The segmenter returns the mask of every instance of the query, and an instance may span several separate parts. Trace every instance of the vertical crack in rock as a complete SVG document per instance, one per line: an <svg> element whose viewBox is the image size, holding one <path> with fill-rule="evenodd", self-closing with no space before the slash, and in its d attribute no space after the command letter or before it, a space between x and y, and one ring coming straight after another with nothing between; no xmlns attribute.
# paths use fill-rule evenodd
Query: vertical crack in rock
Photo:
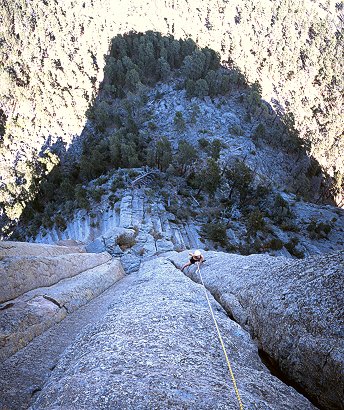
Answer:
<svg viewBox="0 0 344 410"><path fill-rule="evenodd" d="M272 358L269 354L262 349L258 347L258 353L262 363L263 363L273 376L277 377L281 381L285 384L294 388L297 392L301 394L305 397L315 406L321 410L326 410L326 408L320 405L318 402L308 395L304 388L297 383L286 375L281 369L277 361Z"/></svg>
<svg viewBox="0 0 344 410"><path fill-rule="evenodd" d="M258 348L258 354L262 364L268 369L271 375L279 379L283 383L288 386L293 387L297 392L301 394L311 402L315 406L321 410L326 410L324 407L320 406L318 402L308 395L306 391L297 383L289 378L281 369L277 361L272 358L268 353L259 347ZM205 286L206 289L218 304L223 308L226 313L228 318L238 324L244 331L248 333L253 341L256 335L249 332L235 319L231 310L228 306L223 303L219 293L209 287ZM197 280L193 277L189 276L183 272L185 276L194 282L201 285L201 281ZM175 262L169 259L170 262L178 269L180 268Z"/></svg>

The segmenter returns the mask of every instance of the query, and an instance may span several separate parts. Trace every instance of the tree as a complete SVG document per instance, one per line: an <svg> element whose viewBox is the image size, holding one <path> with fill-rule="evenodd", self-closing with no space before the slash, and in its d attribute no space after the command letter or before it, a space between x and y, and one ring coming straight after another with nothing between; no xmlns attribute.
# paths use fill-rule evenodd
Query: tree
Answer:
<svg viewBox="0 0 344 410"><path fill-rule="evenodd" d="M157 80L165 80L170 76L171 72L171 68L167 61L164 57L160 57L157 62L157 69L156 69L158 76Z"/></svg>
<svg viewBox="0 0 344 410"><path fill-rule="evenodd" d="M204 73L203 71L204 76L210 70L218 70L220 66L220 54L217 52L207 47L206 47L202 49L202 52L205 56Z"/></svg>
<svg viewBox="0 0 344 410"><path fill-rule="evenodd" d="M181 111L177 111L174 118L174 122L175 128L179 131L183 131L187 128L186 127L185 121L183 117L183 113Z"/></svg>
<svg viewBox="0 0 344 410"><path fill-rule="evenodd" d="M127 52L128 52L126 39L120 34L119 33L116 37L112 38L111 45L110 55L116 59L121 58L127 56Z"/></svg>
<svg viewBox="0 0 344 410"><path fill-rule="evenodd" d="M226 74L220 70L209 70L205 78L208 84L209 88L209 95L211 96L215 96L220 94L224 95L225 94L230 90L230 78L228 74Z"/></svg>
<svg viewBox="0 0 344 410"><path fill-rule="evenodd" d="M60 191L60 198L62 198L65 200L75 199L74 198L74 187L70 180L67 178L65 178L62 182L60 186L59 193Z"/></svg>
<svg viewBox="0 0 344 410"><path fill-rule="evenodd" d="M231 187L229 194L230 199L234 191L237 191L239 195L239 199L241 204L245 201L248 195L253 189L252 182L253 184L253 174L250 168L241 160L237 160L232 168L230 168L225 171L225 175L228 179L230 183Z"/></svg>
<svg viewBox="0 0 344 410"><path fill-rule="evenodd" d="M120 146L121 156L121 166L125 167L126 168L131 168L136 167L141 165L138 157L138 153L137 146L134 142L129 140L128 142L122 142Z"/></svg>
<svg viewBox="0 0 344 410"><path fill-rule="evenodd" d="M185 57L183 64L182 71L184 75L187 79L190 79L195 81L201 78L203 74L205 65L206 63L206 55L199 50L195 50L192 54L193 55Z"/></svg>
<svg viewBox="0 0 344 410"><path fill-rule="evenodd" d="M209 147L208 146L208 151L212 159L213 159L216 161L219 159L221 150L224 146L224 145L221 140L217 139L214 139L211 143Z"/></svg>
<svg viewBox="0 0 344 410"><path fill-rule="evenodd" d="M221 86L220 84L219 94L225 95L226 93L230 91L230 76L227 74L221 73L220 76Z"/></svg>
<svg viewBox="0 0 344 410"><path fill-rule="evenodd" d="M251 111L252 110L257 107L261 106L262 90L262 88L258 82L257 80L255 83L251 85L249 95L248 93L247 98L248 107Z"/></svg>
<svg viewBox="0 0 344 410"><path fill-rule="evenodd" d="M207 82L209 90L209 94L210 96L214 96L218 94L220 87L219 78L215 70L209 70L205 78Z"/></svg>
<svg viewBox="0 0 344 410"><path fill-rule="evenodd" d="M265 138L266 134L266 130L264 125L261 122L256 128L253 134L254 139Z"/></svg>
<svg viewBox="0 0 344 410"><path fill-rule="evenodd" d="M140 83L140 76L136 69L131 69L126 73L125 78L125 84L127 88L131 91L136 91L138 86Z"/></svg>
<svg viewBox="0 0 344 410"><path fill-rule="evenodd" d="M121 130L116 132L109 138L109 140L110 160L112 165L116 168L120 167L121 165L121 146L122 136L122 132Z"/></svg>
<svg viewBox="0 0 344 410"><path fill-rule="evenodd" d="M108 164L108 160L107 153L101 152L99 149L99 145L95 145L91 151L87 154L82 154L80 162L80 176L81 180L85 181L89 181L99 176L106 171Z"/></svg>
<svg viewBox="0 0 344 410"><path fill-rule="evenodd" d="M186 93L187 97L191 98L191 97L195 96L195 81L191 80L192 79L187 79L185 83L185 85Z"/></svg>
<svg viewBox="0 0 344 410"><path fill-rule="evenodd" d="M200 170L199 176L196 180L198 179L199 183L199 189L197 195L204 189L210 196L214 196L215 193L219 185L221 177L220 173L220 169L217 161L212 158L207 159L206 167L201 171Z"/></svg>
<svg viewBox="0 0 344 410"><path fill-rule="evenodd" d="M265 223L263 214L257 209L254 210L254 211L249 214L247 221L247 232L250 237L252 236L256 236L257 232L265 229Z"/></svg>
<svg viewBox="0 0 344 410"><path fill-rule="evenodd" d="M209 93L209 87L207 81L203 79L200 79L196 81L194 91L194 96L199 97L197 98L202 98L208 95Z"/></svg>
<svg viewBox="0 0 344 410"><path fill-rule="evenodd" d="M97 104L96 105L94 109L94 118L98 129L100 130L104 130L109 124L110 119L111 117L109 104L105 101L102 101Z"/></svg>
<svg viewBox="0 0 344 410"><path fill-rule="evenodd" d="M140 68L145 75L148 76L153 77L156 72L156 59L154 53L154 48L152 43L146 37L144 42L140 44L139 49L138 60L138 64Z"/></svg>
<svg viewBox="0 0 344 410"><path fill-rule="evenodd" d="M177 163L179 166L181 175L184 175L187 170L194 162L197 158L197 152L193 146L186 141L185 140L181 140L178 145L178 151L177 149L176 159Z"/></svg>
<svg viewBox="0 0 344 410"><path fill-rule="evenodd" d="M180 48L180 43L176 40L173 39L169 44L167 48L167 59L169 64L171 68L179 68L181 63Z"/></svg>
<svg viewBox="0 0 344 410"><path fill-rule="evenodd" d="M169 166L172 162L172 147L170 142L166 136L163 137L154 143L148 151L147 158L148 165L155 166L162 171L166 171Z"/></svg>
<svg viewBox="0 0 344 410"><path fill-rule="evenodd" d="M190 38L189 38L185 40L179 40L180 44L180 48L181 58L184 59L187 55L191 55L194 50L195 50L197 46L195 42Z"/></svg>
<svg viewBox="0 0 344 410"><path fill-rule="evenodd" d="M236 67L232 69L229 74L230 82L238 87L240 87L247 84L247 80L245 76L240 70L240 69Z"/></svg>

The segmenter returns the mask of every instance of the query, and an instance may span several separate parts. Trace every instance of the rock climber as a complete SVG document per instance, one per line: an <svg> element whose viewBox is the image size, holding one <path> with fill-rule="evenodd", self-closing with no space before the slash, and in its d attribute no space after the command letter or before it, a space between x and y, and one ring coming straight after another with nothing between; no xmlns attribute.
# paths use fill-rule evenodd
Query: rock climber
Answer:
<svg viewBox="0 0 344 410"><path fill-rule="evenodd" d="M182 271L187 267L192 265L196 263L202 263L204 262L204 258L200 251L201 250L195 250L195 252L193 253L189 253L190 257L189 262L188 262L181 268L181 272Z"/></svg>

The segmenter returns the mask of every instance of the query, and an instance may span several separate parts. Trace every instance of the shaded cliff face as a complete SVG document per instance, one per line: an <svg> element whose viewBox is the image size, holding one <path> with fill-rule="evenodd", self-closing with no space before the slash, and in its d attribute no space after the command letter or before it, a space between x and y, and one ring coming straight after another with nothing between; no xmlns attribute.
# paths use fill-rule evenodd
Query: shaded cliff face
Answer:
<svg viewBox="0 0 344 410"><path fill-rule="evenodd" d="M289 2L288 6L277 6L272 2L234 2L220 1L215 5L211 1L201 3L195 1L135 2L135 7L123 1L93 1L89 3L77 1L61 5L50 2L2 2L1 23L3 30L1 37L0 127L1 153L2 201L26 201L20 195L32 182L30 176L34 171L34 157L60 138L67 145L82 132L85 122L85 111L96 94L103 75L104 57L109 47L110 39L117 34L131 30L144 31L151 29L178 37L192 37L202 46L208 45L221 53L223 59L234 61L246 74L250 81L259 80L263 88L263 96L269 101L274 100L278 109L293 111L301 135L312 142L312 153L332 174L334 169L343 171L343 162L339 155L343 142L340 138L340 67L338 30L339 12L333 3L308 1L302 6ZM21 211L20 207L13 210L10 217L16 218Z"/></svg>

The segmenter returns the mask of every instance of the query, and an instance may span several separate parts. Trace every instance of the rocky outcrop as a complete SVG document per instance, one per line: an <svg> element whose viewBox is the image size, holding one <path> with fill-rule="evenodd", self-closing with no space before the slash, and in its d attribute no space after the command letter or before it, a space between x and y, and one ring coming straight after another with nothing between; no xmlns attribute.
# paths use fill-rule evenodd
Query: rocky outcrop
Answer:
<svg viewBox="0 0 344 410"><path fill-rule="evenodd" d="M47 245L40 243L17 242L13 241L0 241L0 259L7 257L18 256L47 257L51 257L69 254L74 253L80 253L85 252L85 247L80 244L76 244L76 242L71 242L74 244L71 246L55 245Z"/></svg>
<svg viewBox="0 0 344 410"><path fill-rule="evenodd" d="M0 312L0 345L1 349L0 354L0 362L28 344L32 339L40 334L54 324L60 321L73 312L100 294L124 276L124 272L120 263L118 260L113 260L80 273L74 277L63 279L51 287L35 289L5 304Z"/></svg>
<svg viewBox="0 0 344 410"><path fill-rule="evenodd" d="M110 260L111 256L107 253L97 255L85 253L68 254L53 256L17 256L3 257L0 263L0 303L4 302L17 297L30 290L43 286L50 286L62 279L67 278L106 262Z"/></svg>
<svg viewBox="0 0 344 410"><path fill-rule="evenodd" d="M107 253L98 254L78 253L72 253L77 247L65 247L45 245L14 243L1 244L1 249L3 256L7 251L11 256L3 258L0 263L2 269L0 294L3 302L0 306L0 362L28 344L35 337L103 292L124 276L124 271L118 259L111 260L111 256ZM23 251L24 255L13 256L15 251Z"/></svg>
<svg viewBox="0 0 344 410"><path fill-rule="evenodd" d="M97 253L106 251L112 254L120 253L122 249L125 249L126 247L130 247L129 245L135 242L136 233L134 229L128 229L121 227L114 227L106 232L95 240L90 243L85 247L88 252Z"/></svg>
<svg viewBox="0 0 344 410"><path fill-rule="evenodd" d="M113 302L116 286L116 284L106 290L100 295L72 313L67 315L64 320L52 326L40 335L36 337L26 346L0 364L0 409L5 410L27 410L30 402L41 389L63 352L86 327L98 322L106 314L109 307Z"/></svg>
<svg viewBox="0 0 344 410"><path fill-rule="evenodd" d="M85 211L78 211L71 221L67 223L67 228L62 232L55 226L43 236L39 234L34 241L52 244L59 240L68 240L74 238L87 244L86 251L92 253L100 253L105 251L116 257L120 257L126 272L131 273L137 271L142 259L164 252L202 246L200 235L200 224L190 221L186 222L176 221L176 217L168 211L162 197L158 194L153 198L148 196L143 188L123 190L123 197L113 207L109 206L109 195L104 195L101 202L92 209L92 217ZM110 191L111 180L104 185L104 191Z"/></svg>
<svg viewBox="0 0 344 410"><path fill-rule="evenodd" d="M237 409L238 406L226 364L208 308L203 289L191 281L164 258L149 261L142 265L138 274L127 277L117 285L112 304L108 314L95 325L84 332L63 355L48 381L30 409L114 408L137 409L151 408L158 409ZM260 361L255 344L250 339L249 335L236 323L228 318L223 309L212 299L212 305L230 357L244 408L303 409L314 409L313 405L305 398L270 374Z"/></svg>
<svg viewBox="0 0 344 410"><path fill-rule="evenodd" d="M344 303L343 293L344 283L344 251L297 261L281 258L274 258L261 255L242 256L211 252L205 252L206 262L202 267L202 273L206 286L225 309L227 313L251 333L252 337L257 340L261 349L266 352L287 376L301 387L309 396L323 408L330 409L342 408L344 387L343 331ZM187 257L186 253L179 254L174 253L169 256L179 267ZM194 269L190 268L187 274L196 281L200 281Z"/></svg>

